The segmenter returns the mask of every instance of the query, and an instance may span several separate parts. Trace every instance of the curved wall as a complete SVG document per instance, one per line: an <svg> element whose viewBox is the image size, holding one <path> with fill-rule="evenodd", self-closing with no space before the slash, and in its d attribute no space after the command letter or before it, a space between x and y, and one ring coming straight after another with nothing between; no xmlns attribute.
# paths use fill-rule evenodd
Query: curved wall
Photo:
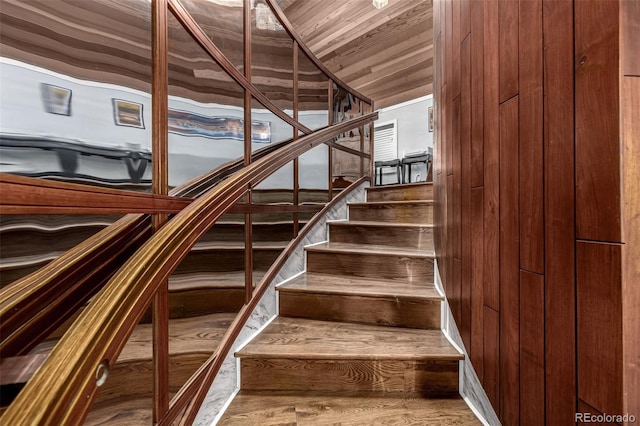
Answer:
<svg viewBox="0 0 640 426"><path fill-rule="evenodd" d="M442 281L465 347L492 404L504 425L573 425L580 413L640 416L640 320L636 309L639 303L637 229L639 218L637 150L638 126L628 120L640 111L638 38L631 36L640 21L640 7L629 1L486 0L480 1L435 0L434 5L436 62L434 91L436 114L434 181L437 206L434 213L436 223L435 244Z"/></svg>

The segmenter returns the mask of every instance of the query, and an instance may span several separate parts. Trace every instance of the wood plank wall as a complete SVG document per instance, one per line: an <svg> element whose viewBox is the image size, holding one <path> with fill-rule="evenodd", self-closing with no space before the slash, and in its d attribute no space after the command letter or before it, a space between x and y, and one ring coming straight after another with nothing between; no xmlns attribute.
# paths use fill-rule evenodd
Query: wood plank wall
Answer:
<svg viewBox="0 0 640 426"><path fill-rule="evenodd" d="M553 425L574 423L574 412L640 415L640 231L640 119L640 0L434 0L435 80L435 148L436 248L439 270L457 325L476 371L495 409L504 425Z"/></svg>

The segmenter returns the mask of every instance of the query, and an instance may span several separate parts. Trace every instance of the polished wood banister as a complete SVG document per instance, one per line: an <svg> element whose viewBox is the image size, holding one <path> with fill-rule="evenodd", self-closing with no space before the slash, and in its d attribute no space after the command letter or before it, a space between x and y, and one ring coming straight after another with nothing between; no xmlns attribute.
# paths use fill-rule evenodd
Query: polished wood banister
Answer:
<svg viewBox="0 0 640 426"><path fill-rule="evenodd" d="M251 164L192 203L178 214L148 240L125 264L96 296L54 348L49 358L6 411L2 419L12 425L41 424L78 424L82 422L97 391L96 372L113 366L128 337L141 317L160 284L178 265L201 236L238 200L245 194L247 186L257 184L295 158L336 135L376 120L379 115L375 112L314 132Z"/></svg>
<svg viewBox="0 0 640 426"><path fill-rule="evenodd" d="M252 300L243 306L223 337L216 350L212 355L185 385L172 401L170 411L165 419L159 424L169 426L175 417L169 417L174 413L180 412L188 400L191 400L187 413L181 424L188 425L192 424L203 401L214 379L242 328L276 276L297 247L302 242L309 232L331 209L348 195L369 179L365 176L358 179L346 188L337 196L326 204L319 213L315 215L291 242L287 246L273 263L255 288ZM196 387L198 392L193 393Z"/></svg>

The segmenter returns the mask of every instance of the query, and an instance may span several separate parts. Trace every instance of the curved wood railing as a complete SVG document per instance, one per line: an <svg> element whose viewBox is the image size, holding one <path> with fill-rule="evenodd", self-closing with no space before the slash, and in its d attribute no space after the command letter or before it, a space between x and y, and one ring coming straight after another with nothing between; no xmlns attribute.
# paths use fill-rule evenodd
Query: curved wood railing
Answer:
<svg viewBox="0 0 640 426"><path fill-rule="evenodd" d="M29 382L4 414L3 421L13 425L32 425L80 424L84 419L96 394L102 374L112 368L127 339L161 284L178 265L201 236L251 187L255 186L284 165L316 146L346 131L372 122L378 117L376 112L315 132L270 154L246 167L199 198L179 213L148 240L107 283L54 348L46 362ZM168 412L177 415L177 409ZM187 402L184 396L180 403ZM166 416L167 421L175 420Z"/></svg>
<svg viewBox="0 0 640 426"><path fill-rule="evenodd" d="M265 0L293 40L294 52L294 112L292 117L281 110L250 81L251 54L246 45L251 39L249 0L244 0L245 38L245 73L240 72L217 47L178 0L152 0L154 15L153 154L165 151L153 160L155 165L166 162L167 85L155 85L167 77L167 12L172 13L191 36L222 69L245 90L245 161L238 161L203 178L183 185L183 191L171 191L170 196L199 197L151 236L151 228L157 228L161 218L154 222L144 215L128 215L34 274L15 288L0 308L11 318L12 348L25 344L25 336L34 337L29 331L44 327L35 334L41 338L54 328L55 320L47 325L48 320L71 306L78 307L99 289L103 287L52 351L48 360L26 386L1 419L9 424L77 424L82 422L96 393L100 376L112 366L133 329L170 274L202 235L250 189L290 161L294 161L294 182L297 177L297 158L322 142L329 146L329 169L332 170L332 152L336 149L360 157L360 176L365 176L364 159L368 159L370 177L373 158L373 123L378 113L363 113L373 110L373 102L339 80L305 47L274 0ZM248 271L247 303L225 336L223 343L204 366L191 378L168 407L154 405L154 419L161 424L170 424L189 403L185 422L192 420L233 340L246 320L245 316L268 283L265 278L252 296ZM298 49L304 53L328 79L328 127L313 132L298 120L296 68ZM252 97L294 129L294 143L273 144L263 150L261 159L251 154L251 102ZM360 116L347 121L333 122L333 86L354 95ZM355 128L360 128L360 150L349 148L337 142L335 137ZM364 126L370 126L369 153L365 152ZM252 243L249 237L245 250L250 257ZM155 185L156 194L163 195L162 185ZM297 184L294 183L294 204L297 204ZM104 265L95 272L91 270L99 261ZM166 173L153 172L166 182ZM329 177L329 199L332 192L331 171ZM33 314L33 319L24 321L25 313ZM208 190L213 182L222 180L214 189ZM114 270L131 256L114 275ZM307 134L298 140L298 131Z"/></svg>
<svg viewBox="0 0 640 426"><path fill-rule="evenodd" d="M151 220L149 215L129 214L63 254L45 266L12 284L0 289L0 317L2 321L2 340L0 344L0 356L4 358L26 354L68 319L100 289L120 266L151 236ZM244 167L244 159L239 158L224 164L212 171L182 184L170 192L171 197L197 197L213 186ZM294 141L290 139L263 147L252 154L253 162ZM131 193L137 197L141 194Z"/></svg>

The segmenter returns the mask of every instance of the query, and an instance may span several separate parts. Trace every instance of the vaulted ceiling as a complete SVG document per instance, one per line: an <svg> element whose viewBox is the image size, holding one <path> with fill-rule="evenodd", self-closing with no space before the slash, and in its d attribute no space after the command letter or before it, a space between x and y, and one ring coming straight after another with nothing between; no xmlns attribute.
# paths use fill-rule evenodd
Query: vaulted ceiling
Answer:
<svg viewBox="0 0 640 426"><path fill-rule="evenodd" d="M433 29L432 0L389 0L388 5L379 10L374 7L371 0L276 0L305 43L327 67L345 82L375 101L377 109L432 93L433 71Z"/></svg>
<svg viewBox="0 0 640 426"><path fill-rule="evenodd" d="M432 93L433 60L432 0L391 0L383 9L376 9L370 0L275 0L303 41L327 67L346 83L375 101L377 109ZM63 0L2 0L0 11L0 55L26 62L77 78L124 85L149 92L151 71L150 2L146 0L95 0L89 1ZM228 78L223 78L218 66L185 33L172 18L170 22L170 93L204 102L219 101L232 104L242 105L242 91ZM281 108L291 108L292 53L290 41L284 31L267 31L254 28L253 81ZM181 0L205 31L235 65L242 69L242 0ZM305 72L306 102L327 105L320 94L326 85L317 85L311 72Z"/></svg>

